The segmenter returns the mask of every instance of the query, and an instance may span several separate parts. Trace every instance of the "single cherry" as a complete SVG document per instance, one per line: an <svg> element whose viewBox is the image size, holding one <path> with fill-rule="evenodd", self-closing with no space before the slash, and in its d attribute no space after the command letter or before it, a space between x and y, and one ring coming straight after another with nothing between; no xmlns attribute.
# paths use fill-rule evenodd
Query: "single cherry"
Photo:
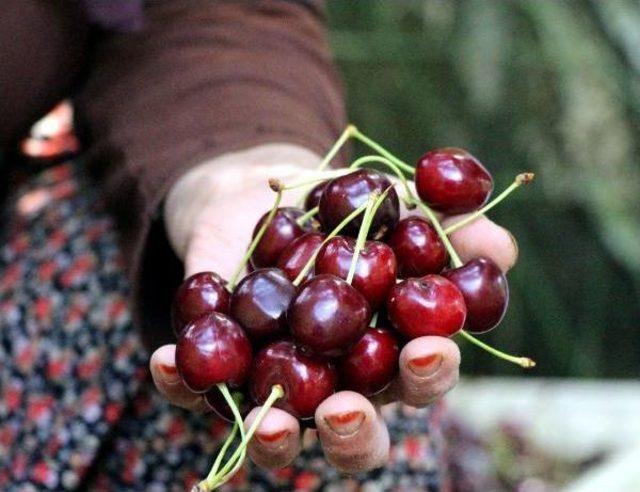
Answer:
<svg viewBox="0 0 640 492"><path fill-rule="evenodd" d="M449 214L467 213L477 209L486 203L493 189L493 181L491 175L477 159L465 150L457 148L443 148L428 152L421 157L416 165L415 183L418 194L422 200L435 210Z"/></svg>
<svg viewBox="0 0 640 492"><path fill-rule="evenodd" d="M380 328L369 328L363 336L338 363L338 371L340 382L344 389L352 390L367 396L373 395L385 389L398 373L398 363L400 350L398 342L390 331Z"/></svg>
<svg viewBox="0 0 640 492"><path fill-rule="evenodd" d="M366 299L374 312L383 304L396 281L396 257L392 249L387 245L378 241L367 241L360 252L357 262L352 284ZM320 250L315 263L315 274L331 274L346 280L351 265L356 243L356 239L340 236L336 236L328 241Z"/></svg>
<svg viewBox="0 0 640 492"><path fill-rule="evenodd" d="M323 181L315 186L306 196L304 206L305 210L309 211L319 205L320 198L328 182L329 181Z"/></svg>
<svg viewBox="0 0 640 492"><path fill-rule="evenodd" d="M325 234L314 232L309 232L297 238L286 247L280 256L277 263L277 267L283 271L291 281L295 280L304 267L320 247L325 238ZM308 280L313 275L313 268L311 268L304 280Z"/></svg>
<svg viewBox="0 0 640 492"><path fill-rule="evenodd" d="M484 333L496 327L502 320L508 307L509 295L508 283L506 277L497 264L489 258L479 257L468 262L461 267L446 271L441 274L455 284L462 293L467 307L467 316L464 329L472 333Z"/></svg>
<svg viewBox="0 0 640 492"><path fill-rule="evenodd" d="M312 358L301 353L291 341L278 341L267 346L256 355L252 368L252 378L250 382L250 393L255 402L260 405L267 399L273 386L277 384L281 385L284 391L284 396L276 401L274 405L288 412L299 419L308 419L313 417L316 409L322 401L334 393L337 380L335 369L329 362Z"/></svg>
<svg viewBox="0 0 640 492"><path fill-rule="evenodd" d="M376 191L382 193L392 185L388 178L383 174L374 170L362 169L329 181L321 196L319 207L319 213L320 221L327 232L334 229L351 213L367 201L372 192ZM396 227L399 217L399 200L395 189L391 188L375 214L368 236L379 240ZM362 222L362 213L344 229L344 234L356 236Z"/></svg>
<svg viewBox="0 0 640 492"><path fill-rule="evenodd" d="M171 313L173 330L176 335L189 323L203 315L212 312L219 312L225 314L229 313L230 294L226 288L226 281L214 272L201 272L193 275L184 280L177 290L172 303Z"/></svg>
<svg viewBox="0 0 640 492"><path fill-rule="evenodd" d="M178 372L187 387L197 393L204 393L218 383L226 383L230 386L237 387L241 385L246 381L252 361L252 351L250 342L240 325L226 315L214 312L205 315L188 324L178 336L175 352L175 359Z"/></svg>
<svg viewBox="0 0 640 492"><path fill-rule="evenodd" d="M435 275L427 275L423 277L407 279L395 285L390 294L387 304L388 316L394 327L402 334L410 339L422 336L439 336L448 337L453 335L463 328L466 315L466 308L463 296L459 289L450 281L441 276Z"/></svg>
<svg viewBox="0 0 640 492"><path fill-rule="evenodd" d="M235 417L225 398L217 387L214 387L205 394L205 400L209 407L220 417L228 422L233 423L235 422ZM249 394L247 387L245 385L241 388L230 390L230 392L238 407L241 416L245 418L254 406L253 402Z"/></svg>
<svg viewBox="0 0 640 492"><path fill-rule="evenodd" d="M281 270L274 268L257 269L244 277L234 290L231 299L231 305L230 314L242 327L251 340L260 341L273 338L286 333L286 312L296 292L296 288Z"/></svg>
<svg viewBox="0 0 640 492"><path fill-rule="evenodd" d="M305 229L297 223L297 219L305 212L301 209L290 207L284 207L277 210L251 257L251 262L254 268L272 267L275 266L281 253L286 247L290 243L296 238L305 234ZM252 237L255 237L269 214L265 213L255 226Z"/></svg>
<svg viewBox="0 0 640 492"><path fill-rule="evenodd" d="M326 357L337 357L343 355L367 330L371 316L371 310L365 298L356 289L339 277L324 274L315 276L301 286L288 311L287 318L290 330L295 342L305 353Z"/></svg>
<svg viewBox="0 0 640 492"><path fill-rule="evenodd" d="M418 277L428 274L441 272L449 261L449 256L434 227L424 218L417 216L410 216L400 221L387 242L395 253L398 264L399 275L404 278L411 277Z"/></svg>

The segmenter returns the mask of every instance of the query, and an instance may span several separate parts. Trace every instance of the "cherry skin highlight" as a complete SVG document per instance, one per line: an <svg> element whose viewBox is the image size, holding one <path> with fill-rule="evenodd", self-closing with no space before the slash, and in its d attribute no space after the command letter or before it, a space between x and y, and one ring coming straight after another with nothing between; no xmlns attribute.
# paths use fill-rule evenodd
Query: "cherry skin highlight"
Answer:
<svg viewBox="0 0 640 492"><path fill-rule="evenodd" d="M295 280L304 267L320 247L325 238L325 234L314 232L309 232L291 242L284 250L280 256L277 263L277 267L282 270L291 281ZM308 273L304 280L308 280L313 275L313 268L310 268Z"/></svg>
<svg viewBox="0 0 640 492"><path fill-rule="evenodd" d="M227 315L214 312L203 316L188 324L179 335L176 344L175 359L178 372L186 386L195 393L203 393L219 383L225 383L232 387L241 386L247 379L252 359L252 349L248 338L240 326Z"/></svg>
<svg viewBox="0 0 640 492"><path fill-rule="evenodd" d="M461 267L443 272L443 276L447 278L456 285L464 297L467 308L467 316L464 329L472 333L484 333L493 329L502 321L508 307L509 295L508 283L506 277L497 264L488 258L480 257L468 262Z"/></svg>
<svg viewBox="0 0 640 492"><path fill-rule="evenodd" d="M172 326L176 336L189 323L203 315L213 312L219 312L225 314L229 313L230 294L226 288L226 281L214 272L201 272L193 275L184 280L175 293L171 309Z"/></svg>
<svg viewBox="0 0 640 492"><path fill-rule="evenodd" d="M251 263L254 268L258 268L271 267L275 266L281 253L286 247L290 243L295 239L305 233L305 229L297 223L296 219L303 215L304 211L300 209L292 207L283 207L278 209L253 253L251 257ZM265 213L255 226L252 237L254 239L269 214Z"/></svg>
<svg viewBox="0 0 640 492"><path fill-rule="evenodd" d="M316 409L325 399L335 392L337 378L335 369L329 362L309 357L301 353L291 341L279 341L271 344L262 349L256 356L252 367L252 378L250 382L250 388L251 396L258 405L262 404L268 397L273 386L277 384L281 385L284 391L284 396L276 401L274 406L283 409L299 419L309 419L313 417Z"/></svg>
<svg viewBox="0 0 640 492"><path fill-rule="evenodd" d="M323 274L314 277L301 286L288 311L287 318L291 334L299 348L308 354L324 357L338 357L344 354L367 330L371 316L371 310L365 298L353 287L337 276Z"/></svg>
<svg viewBox="0 0 640 492"><path fill-rule="evenodd" d="M427 275L423 277L407 279L395 285L390 294L387 304L388 316L393 325L401 334L410 339L422 336L437 336L450 337L462 329L466 315L466 307L462 293L452 282L441 276L435 275Z"/></svg>
<svg viewBox="0 0 640 492"><path fill-rule="evenodd" d="M426 219L416 216L410 216L400 221L388 240L388 244L393 250L397 258L399 274L402 278L419 277L428 274L441 272L448 264L449 256L435 229Z"/></svg>
<svg viewBox="0 0 640 492"><path fill-rule="evenodd" d="M377 241L367 241L360 252L357 262L352 284L366 299L373 311L384 304L388 295L396 280L396 257L392 249L384 243ZM340 236L336 236L328 241L321 249L316 260L315 267L316 274L331 274L346 280L350 268L355 249L356 239Z"/></svg>
<svg viewBox="0 0 640 492"><path fill-rule="evenodd" d="M398 365L400 350L398 342L390 331L380 328L369 328L364 335L338 363L338 371L340 383L343 389L352 390L367 396L371 396L380 392L385 389L398 373Z"/></svg>
<svg viewBox="0 0 640 492"><path fill-rule="evenodd" d="M470 212L479 208L486 203L493 189L493 180L490 174L478 160L465 150L457 148L443 148L428 152L421 157L416 165L415 181L416 189L420 198L433 209L448 214L457 214Z"/></svg>
<svg viewBox="0 0 640 492"><path fill-rule="evenodd" d="M329 181L323 181L315 186L307 195L305 199L304 206L305 210L309 211L319 205L320 198L328 182Z"/></svg>
<svg viewBox="0 0 640 492"><path fill-rule="evenodd" d="M242 327L251 340L260 341L273 338L286 333L286 312L296 292L296 288L281 270L274 268L258 269L244 277L235 289L231 297L231 305L230 314Z"/></svg>
<svg viewBox="0 0 640 492"><path fill-rule="evenodd" d="M376 191L381 194L393 185L383 173L366 169L361 169L329 181L321 196L319 207L319 213L320 221L327 232L334 229L351 213L366 202L372 192ZM399 200L395 189L391 188L375 214L368 236L378 240L395 228L399 218ZM343 234L357 236L362 220L362 214L346 225Z"/></svg>

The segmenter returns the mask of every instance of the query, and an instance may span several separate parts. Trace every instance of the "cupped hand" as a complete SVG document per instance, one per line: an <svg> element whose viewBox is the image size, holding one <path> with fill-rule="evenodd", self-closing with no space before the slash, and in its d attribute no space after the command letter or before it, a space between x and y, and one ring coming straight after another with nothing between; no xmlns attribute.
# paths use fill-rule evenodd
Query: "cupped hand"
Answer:
<svg viewBox="0 0 640 492"><path fill-rule="evenodd" d="M165 206L165 220L170 242L178 255L184 262L186 276L202 271L214 271L226 278L230 277L249 244L254 226L261 215L272 207L275 196L267 185L267 178L276 177L286 183L300 180L317 166L320 159L309 151L292 145L271 144L224 156L198 166L181 178L171 190ZM447 338L427 336L415 339L404 346L400 356L398 377L383 394L375 396L374 403L356 392L341 391L326 399L315 412L315 424L327 460L342 471L350 473L365 471L384 465L388 460L389 436L378 405L397 400L415 407L424 407L439 399L455 385L459 376L460 351L455 342ZM301 428L296 418L279 409L271 408L261 423L249 447L249 455L257 465L268 468L284 467L293 461L301 449ZM482 217L449 236L463 262L480 255L490 257L506 272L517 260L517 245L509 232L486 218ZM175 345L166 345L154 351L150 363L152 376L159 391L173 404L198 412L206 412L208 408L202 396L191 392L181 382L175 366ZM284 194L281 205L293 205L300 196L293 190ZM257 414L258 409L253 409L246 418L244 426L249 426ZM457 222L462 217L443 218L444 227Z"/></svg>

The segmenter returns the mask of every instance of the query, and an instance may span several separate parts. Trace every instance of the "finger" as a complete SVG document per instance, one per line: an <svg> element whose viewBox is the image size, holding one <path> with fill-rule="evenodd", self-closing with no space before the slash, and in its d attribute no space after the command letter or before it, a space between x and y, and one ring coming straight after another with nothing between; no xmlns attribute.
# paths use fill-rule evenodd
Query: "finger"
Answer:
<svg viewBox="0 0 640 492"><path fill-rule="evenodd" d="M290 464L299 453L301 448L300 427L297 419L286 412L276 408L271 408L257 428L256 432L248 447L249 456L258 466L269 469L282 468ZM248 414L245 420L245 428L248 429L254 421L260 409L256 407Z"/></svg>
<svg viewBox="0 0 640 492"><path fill-rule="evenodd" d="M425 407L441 397L454 387L459 378L460 352L457 344L448 338L433 336L426 336L411 340L402 350L399 359L400 374L396 384L397 397L407 404L416 407Z"/></svg>
<svg viewBox="0 0 640 492"><path fill-rule="evenodd" d="M388 461L389 451L389 435L385 424L380 415L369 401L363 396L357 393L349 391L344 391L335 394L325 400L316 410L315 419L319 437L321 441L327 461L343 472L356 473L373 469L382 466Z"/></svg>
<svg viewBox="0 0 640 492"><path fill-rule="evenodd" d="M481 216L473 222L454 232L450 236L451 241L463 262L482 256L488 257L496 262L505 273L516 263L518 255L518 248L516 240L509 231L485 217ZM442 225L446 228L462 220L465 216L455 216L444 219Z"/></svg>
<svg viewBox="0 0 640 492"><path fill-rule="evenodd" d="M153 380L158 390L173 404L180 407L200 413L206 413L209 409L202 396L192 392L184 385L178 374L175 364L175 344L161 346L152 354L150 362L150 368Z"/></svg>

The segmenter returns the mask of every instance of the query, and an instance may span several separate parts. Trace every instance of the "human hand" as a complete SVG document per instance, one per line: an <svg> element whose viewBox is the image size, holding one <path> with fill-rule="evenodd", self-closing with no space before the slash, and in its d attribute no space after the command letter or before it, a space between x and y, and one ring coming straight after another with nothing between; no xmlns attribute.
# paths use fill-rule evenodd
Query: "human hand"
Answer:
<svg viewBox="0 0 640 492"><path fill-rule="evenodd" d="M266 184L268 178L275 177L286 183L301 180L301 175L314 169L320 161L318 157L302 148L289 145L273 144L222 157L198 167L183 177L170 192L165 209L165 221L171 244L184 263L186 276L202 271L214 271L226 278L230 277L249 243L254 225L260 216L272 207L275 196ZM384 465L388 459L389 435L378 408L380 404L397 400L416 407L424 407L441 397L455 385L458 379L460 353L457 345L450 339L439 337L420 337L404 346L400 356L398 377L382 395L376 395L375 403L356 393L348 391L339 392L326 399L316 410L315 421L327 460L340 470L351 473L369 470ZM271 408L261 423L249 447L249 454L255 463L265 468L279 468L287 465L297 456L301 447L301 430L298 420L280 409ZM484 217L451 234L451 239L463 261L482 255L494 259L505 272L516 262L517 250L515 242L507 231ZM175 368L175 345L164 345L151 356L151 371L158 390L173 404L199 412L206 412L208 407L201 395L193 393L182 384ZM293 190L284 194L282 205L293 205L297 197ZM254 408L247 417L244 425L249 426L259 411ZM458 221L460 217L450 217L443 220L445 226Z"/></svg>

